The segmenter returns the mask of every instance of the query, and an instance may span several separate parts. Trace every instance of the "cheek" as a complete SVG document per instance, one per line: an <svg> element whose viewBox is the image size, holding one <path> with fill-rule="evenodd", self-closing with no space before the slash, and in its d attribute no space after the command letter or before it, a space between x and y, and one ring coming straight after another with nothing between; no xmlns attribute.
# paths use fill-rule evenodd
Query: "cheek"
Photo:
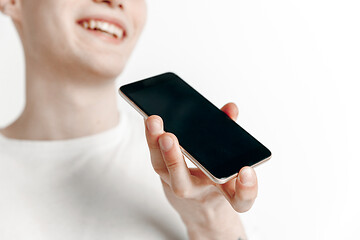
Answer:
<svg viewBox="0 0 360 240"><path fill-rule="evenodd" d="M144 0L134 0L133 4L135 5L132 8L132 16L134 20L134 24L136 29L139 35L142 30L146 22L147 16L147 8L146 4Z"/></svg>
<svg viewBox="0 0 360 240"><path fill-rule="evenodd" d="M30 9L24 16L24 20L23 24L25 45L27 45L27 50L35 57L47 58L53 55L58 55L65 54L69 49L69 42L72 37L70 33L73 32L73 27L70 21L71 17L63 14L69 12L63 4L57 4L51 0L47 0L50 1L36 8Z"/></svg>
<svg viewBox="0 0 360 240"><path fill-rule="evenodd" d="M40 6L40 7L32 9L31 8L27 8L23 16L23 32L25 42L28 46L30 48L34 51L40 51L44 48L46 48L54 41L52 40L57 38L57 33L59 30L57 26L54 26L54 18L57 14L49 14L49 13L44 6Z"/></svg>

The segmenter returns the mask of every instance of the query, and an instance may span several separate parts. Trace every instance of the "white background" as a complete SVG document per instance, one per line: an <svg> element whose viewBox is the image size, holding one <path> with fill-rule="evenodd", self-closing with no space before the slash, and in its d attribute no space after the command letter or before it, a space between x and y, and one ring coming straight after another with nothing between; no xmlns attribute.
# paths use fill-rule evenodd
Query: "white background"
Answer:
<svg viewBox="0 0 360 240"><path fill-rule="evenodd" d="M260 186L258 198L253 208L242 217L250 233L265 239L360 239L360 158L358 154L360 147L359 135L360 111L359 83L360 49L360 8L356 1L308 0L275 0L271 1L259 0L248 1L230 0L152 0L148 2L149 12L148 24L126 70L119 80L120 84L168 71L174 71L196 88L219 107L230 101L236 102L240 110L239 123L268 147L273 153L273 158L267 163L256 168ZM10 20L0 15L0 126L4 127L18 116L24 104L24 66L20 44Z"/></svg>

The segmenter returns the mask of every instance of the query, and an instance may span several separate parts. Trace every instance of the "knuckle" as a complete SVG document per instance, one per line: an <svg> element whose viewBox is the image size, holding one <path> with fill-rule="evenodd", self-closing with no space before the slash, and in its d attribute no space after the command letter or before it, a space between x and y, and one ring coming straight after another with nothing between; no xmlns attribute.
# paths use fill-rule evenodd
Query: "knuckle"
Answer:
<svg viewBox="0 0 360 240"><path fill-rule="evenodd" d="M173 193L179 198L183 199L187 199L191 198L191 193L188 189L177 187L173 187Z"/></svg>
<svg viewBox="0 0 360 240"><path fill-rule="evenodd" d="M170 137L174 140L175 140L176 143L178 141L176 135L172 133L169 132L167 133L169 137Z"/></svg>
<svg viewBox="0 0 360 240"><path fill-rule="evenodd" d="M248 202L254 202L256 198L256 196L252 195L254 196L245 196L247 195L243 196L239 199L241 199L241 201Z"/></svg>
<svg viewBox="0 0 360 240"><path fill-rule="evenodd" d="M148 146L150 150L159 150L160 148L158 142L155 140L152 140L148 141Z"/></svg>
<svg viewBox="0 0 360 240"><path fill-rule="evenodd" d="M254 202L257 197L257 191L249 191L247 192L246 192L242 194L241 193L237 196L237 200L238 199L244 202Z"/></svg>
<svg viewBox="0 0 360 240"><path fill-rule="evenodd" d="M167 164L166 164L168 169L170 170L168 171L174 171L178 169L180 165L180 162L176 161L172 161L174 162L167 162Z"/></svg>
<svg viewBox="0 0 360 240"><path fill-rule="evenodd" d="M244 201L242 202L237 203L233 204L232 205L233 209L238 212L241 213L248 212L246 211L250 210L253 204L253 201Z"/></svg>
<svg viewBox="0 0 360 240"><path fill-rule="evenodd" d="M154 167L154 171L160 176L162 176L168 173L168 170L166 168L158 167Z"/></svg>
<svg viewBox="0 0 360 240"><path fill-rule="evenodd" d="M237 211L239 213L243 213L247 212L250 208L251 207L236 207L238 208L234 208L236 212Z"/></svg>
<svg viewBox="0 0 360 240"><path fill-rule="evenodd" d="M149 134L151 133L146 132L146 140L149 148L152 149L159 149L159 147L158 140L159 136L153 136Z"/></svg>

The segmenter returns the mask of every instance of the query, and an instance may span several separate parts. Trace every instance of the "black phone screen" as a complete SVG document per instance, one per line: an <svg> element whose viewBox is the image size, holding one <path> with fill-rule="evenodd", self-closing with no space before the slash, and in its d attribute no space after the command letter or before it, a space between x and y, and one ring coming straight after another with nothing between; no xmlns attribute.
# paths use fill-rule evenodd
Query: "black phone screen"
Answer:
<svg viewBox="0 0 360 240"><path fill-rule="evenodd" d="M165 132L170 132L176 135L181 146L194 158L215 177L219 179L226 178L235 174L244 166L251 166L271 156L271 152L263 145L235 122L174 73L166 73L120 87L120 90L144 112L147 116L158 115L163 119Z"/></svg>

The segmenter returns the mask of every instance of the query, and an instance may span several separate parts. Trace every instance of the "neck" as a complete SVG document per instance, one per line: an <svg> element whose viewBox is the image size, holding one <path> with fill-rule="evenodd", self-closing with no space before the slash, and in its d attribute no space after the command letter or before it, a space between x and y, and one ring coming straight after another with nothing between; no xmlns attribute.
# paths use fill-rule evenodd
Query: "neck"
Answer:
<svg viewBox="0 0 360 240"><path fill-rule="evenodd" d="M114 79L105 79L98 77L75 74L69 74L69 72L53 69L47 69L43 65L37 64L26 67L26 104L23 112L15 122L6 128L0 131L3 135L9 138L32 140L59 140L75 138L96 134L116 126L119 119L119 114L117 108L115 84ZM38 68L35 66L42 66Z"/></svg>

